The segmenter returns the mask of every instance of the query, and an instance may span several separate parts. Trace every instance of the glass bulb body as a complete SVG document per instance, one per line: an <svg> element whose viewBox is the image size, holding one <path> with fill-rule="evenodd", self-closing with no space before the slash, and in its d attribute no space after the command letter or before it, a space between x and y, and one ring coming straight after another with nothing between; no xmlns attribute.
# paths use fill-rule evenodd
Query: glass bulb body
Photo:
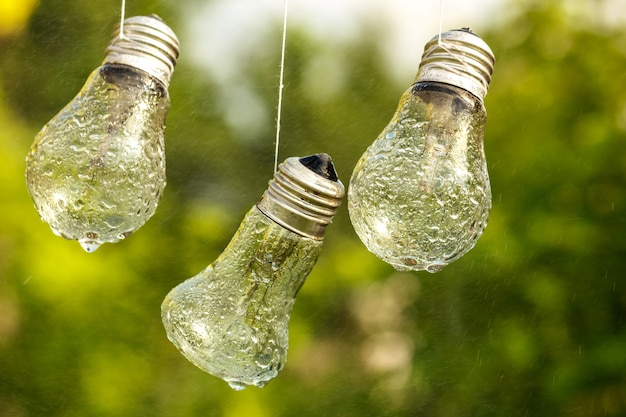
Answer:
<svg viewBox="0 0 626 417"><path fill-rule="evenodd" d="M174 288L165 298L162 304L162 319L169 339L189 361L203 370L228 382L232 388L239 390L249 385L263 387L284 368L288 349L288 327L289 317L297 294L315 264L322 247L325 228L330 222L344 194L343 185L339 182L329 157L322 154L299 159L290 157L281 165L260 201L248 212L235 235L223 253L205 270Z"/></svg>
<svg viewBox="0 0 626 417"><path fill-rule="evenodd" d="M27 184L36 206L43 220L47 222L55 233L69 239L77 240L88 251L92 251L103 242L115 242L126 237L145 223L154 213L166 183L164 144L165 119L169 106L169 96L164 86L146 73L124 65L104 65L93 72L75 99L47 124L37 136L27 159Z"/></svg>
<svg viewBox="0 0 626 417"><path fill-rule="evenodd" d="M441 32L426 44L415 82L403 95L393 118L374 142L361 157L353 170L348 193L348 207L352 223L358 235L368 249L398 270L422 270L437 272L469 251L475 244L486 226L491 206L491 193L483 142L486 114L483 102L491 79L495 58L489 46L469 28Z"/></svg>
<svg viewBox="0 0 626 417"><path fill-rule="evenodd" d="M43 127L36 137L27 157L26 166L27 187L42 219L49 224L54 233L68 239L77 240L86 251L93 252L104 242L115 242L126 237L143 225L154 214L166 183L164 144L165 121L170 104L167 88L177 53L178 42L172 32L157 17L135 17L127 20L127 37L121 38L115 35L109 47L105 62L92 73L77 96ZM152 52L161 53L167 46L172 49L157 58Z"/></svg>
<svg viewBox="0 0 626 417"><path fill-rule="evenodd" d="M471 249L486 226L491 205L491 194L483 143L483 134L486 116L482 101L463 89L442 83L424 82L414 84L402 97L398 108L391 121L376 140L361 157L353 172L348 193L349 213L356 232L369 250L399 270L425 270L435 273Z"/></svg>
<svg viewBox="0 0 626 417"><path fill-rule="evenodd" d="M314 265L322 247L322 241L303 237L272 221L255 206L249 211L229 245L219 258L201 273L174 288L165 299L162 306L163 321L169 338L194 365L226 381L235 389L241 389L248 385L263 386L283 369L287 356L289 316L297 293Z"/></svg>

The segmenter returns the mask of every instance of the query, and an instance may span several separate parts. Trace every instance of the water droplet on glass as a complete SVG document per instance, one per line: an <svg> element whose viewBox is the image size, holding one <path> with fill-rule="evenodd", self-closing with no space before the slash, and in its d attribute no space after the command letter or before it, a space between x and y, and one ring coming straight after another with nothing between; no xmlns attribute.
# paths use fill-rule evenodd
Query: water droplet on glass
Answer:
<svg viewBox="0 0 626 417"><path fill-rule="evenodd" d="M447 264L442 262L434 262L428 265L427 265L425 269L427 272L434 273L440 272Z"/></svg>
<svg viewBox="0 0 626 417"><path fill-rule="evenodd" d="M104 221L106 225L113 229L117 228L122 224L123 220L124 219L120 216L112 215L104 219Z"/></svg>
<svg viewBox="0 0 626 417"><path fill-rule="evenodd" d="M261 353L256 357L255 361L256 365L258 365L261 369L267 368L272 365L273 353L272 349L267 349L267 352L263 353Z"/></svg>
<svg viewBox="0 0 626 417"><path fill-rule="evenodd" d="M99 242L94 241L90 240L79 240L79 243L84 250L89 253L91 253L97 250L101 245L101 243Z"/></svg>
<svg viewBox="0 0 626 417"><path fill-rule="evenodd" d="M418 263L418 261L413 257L405 257L402 259L402 263L411 269L417 265Z"/></svg>
<svg viewBox="0 0 626 417"><path fill-rule="evenodd" d="M247 386L247 385L238 381L227 381L229 385L233 390L240 391L248 387Z"/></svg>

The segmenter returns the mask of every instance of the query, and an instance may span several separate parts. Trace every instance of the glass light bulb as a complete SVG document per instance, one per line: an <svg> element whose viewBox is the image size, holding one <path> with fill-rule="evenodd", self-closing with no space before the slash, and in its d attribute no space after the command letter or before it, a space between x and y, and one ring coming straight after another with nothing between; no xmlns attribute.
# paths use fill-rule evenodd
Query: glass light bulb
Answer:
<svg viewBox="0 0 626 417"><path fill-rule="evenodd" d="M288 321L297 294L314 265L322 247L324 233L343 197L344 191L328 155L321 154L303 158L288 158L279 168L259 202L247 213L238 230L224 252L206 269L176 287L167 295L162 304L162 319L169 339L189 361L203 370L228 382L232 388L239 390L251 385L263 387L284 368L288 349Z"/></svg>
<svg viewBox="0 0 626 417"><path fill-rule="evenodd" d="M104 242L114 242L125 238L144 224L154 213L166 183L164 144L165 119L170 105L168 90L169 82L178 54L179 42L171 29L155 15L131 17L125 20L123 37L116 32L108 48L103 64L92 73L77 96L38 132L27 158L26 175L28 189L42 220L48 223L55 234L78 241L87 252L93 252Z"/></svg>
<svg viewBox="0 0 626 417"><path fill-rule="evenodd" d="M494 57L487 44L469 30L463 29L446 32L427 43L415 82L404 94L392 119L375 141L366 151L355 166L349 185L348 204L350 217L357 234L369 250L398 270L422 270L437 272L469 251L475 244L486 226L491 206L491 192L484 151L483 138L486 114L483 102L493 69Z"/></svg>

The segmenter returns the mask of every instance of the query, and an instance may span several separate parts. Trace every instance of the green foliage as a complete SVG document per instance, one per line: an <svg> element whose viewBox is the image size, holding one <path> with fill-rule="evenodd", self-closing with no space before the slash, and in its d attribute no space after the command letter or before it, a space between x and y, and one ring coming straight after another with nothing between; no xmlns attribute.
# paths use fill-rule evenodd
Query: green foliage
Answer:
<svg viewBox="0 0 626 417"><path fill-rule="evenodd" d="M241 138L228 124L218 107L218 88L182 55L170 88L172 103L166 134L168 188L154 218L127 240L87 255L77 244L54 236L33 210L24 182L24 159L36 131L76 93L89 73L99 64L110 32L116 17L100 13L100 8L116 9L118 2L40 1L24 33L0 40L0 242L0 416L258 416L557 416L622 416L626 414L626 159L622 146L626 138L626 31L587 24L567 17L560 2L517 1L518 16L481 34L497 55L496 69L486 104L488 115L486 146L495 204L487 230L471 253L439 273L397 273L366 251L352 230L344 204L328 231L320 260L297 298L290 326L290 351L286 369L265 388L233 392L225 383L192 367L166 339L158 309L166 292L213 261L228 242L244 214L265 189L273 164L272 125ZM329 152L345 185L356 160L391 117L404 86L392 85L375 54L376 38L365 38L333 54L345 76L331 92L312 89L308 78L320 53L336 47L293 31L288 46L281 157ZM271 48L260 53L245 75L268 110L275 107L278 53ZM151 10L157 1L129 2L129 15ZM173 7L157 11L182 26Z"/></svg>

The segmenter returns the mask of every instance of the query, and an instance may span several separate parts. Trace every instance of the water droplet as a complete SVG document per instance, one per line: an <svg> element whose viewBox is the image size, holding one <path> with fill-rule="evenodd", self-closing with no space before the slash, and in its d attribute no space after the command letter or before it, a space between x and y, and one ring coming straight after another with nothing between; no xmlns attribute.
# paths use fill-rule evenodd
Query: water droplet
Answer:
<svg viewBox="0 0 626 417"><path fill-rule="evenodd" d="M122 224L123 220L122 216L112 215L104 219L105 224L111 228L113 229L117 228Z"/></svg>
<svg viewBox="0 0 626 417"><path fill-rule="evenodd" d="M240 391L246 388L247 386L247 385L241 382L237 381L227 381L229 385L233 390Z"/></svg>
<svg viewBox="0 0 626 417"><path fill-rule="evenodd" d="M91 253L95 251L100 247L102 243L90 240L79 240L79 243L84 250L89 253Z"/></svg>
<svg viewBox="0 0 626 417"><path fill-rule="evenodd" d="M414 257L406 256L408 257L403 257L401 260L402 263L410 269L414 269L417 264L418 266L418 259L417 261Z"/></svg>
<svg viewBox="0 0 626 417"><path fill-rule="evenodd" d="M436 273L441 271L447 264L442 262L434 262L426 266L425 270L430 273Z"/></svg>
<svg viewBox="0 0 626 417"><path fill-rule="evenodd" d="M256 365L263 369L263 368L267 368L271 366L273 357L272 354L273 353L271 348L266 348L267 352L263 353L260 353L255 359L255 361Z"/></svg>

